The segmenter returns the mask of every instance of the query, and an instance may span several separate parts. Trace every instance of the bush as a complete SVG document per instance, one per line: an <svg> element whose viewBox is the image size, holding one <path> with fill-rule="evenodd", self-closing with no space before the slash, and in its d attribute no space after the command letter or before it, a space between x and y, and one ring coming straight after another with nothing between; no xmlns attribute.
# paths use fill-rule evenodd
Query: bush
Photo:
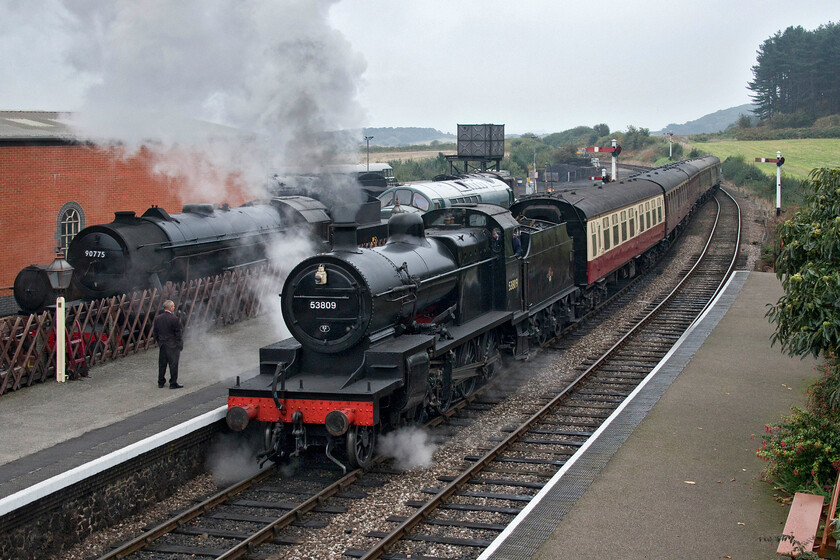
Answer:
<svg viewBox="0 0 840 560"><path fill-rule="evenodd" d="M821 129L840 128L840 115L835 114L819 118L813 123L813 128L817 129Z"/></svg>
<svg viewBox="0 0 840 560"><path fill-rule="evenodd" d="M807 410L794 408L790 415L782 417L780 425L765 426L766 433L762 436L762 446L757 451L757 456L767 461L769 465L764 473L765 479L791 495L796 492L803 491L827 496L837 476L837 470L840 466L840 425L827 418L822 418Z"/></svg>
<svg viewBox="0 0 840 560"><path fill-rule="evenodd" d="M834 357L827 359L827 363L822 366L822 377L809 388L807 408L816 414L834 423L840 424L840 365Z"/></svg>
<svg viewBox="0 0 840 560"><path fill-rule="evenodd" d="M768 121L769 126L775 129L802 128L811 126L815 120L814 116L810 115L804 111L799 110L793 113L785 114L774 114Z"/></svg>
<svg viewBox="0 0 840 560"><path fill-rule="evenodd" d="M657 147L656 154L657 156L666 158L666 163L670 153L672 153L672 160L676 161L682 159L683 159L684 149L682 144L674 142L669 148L669 142L665 142Z"/></svg>

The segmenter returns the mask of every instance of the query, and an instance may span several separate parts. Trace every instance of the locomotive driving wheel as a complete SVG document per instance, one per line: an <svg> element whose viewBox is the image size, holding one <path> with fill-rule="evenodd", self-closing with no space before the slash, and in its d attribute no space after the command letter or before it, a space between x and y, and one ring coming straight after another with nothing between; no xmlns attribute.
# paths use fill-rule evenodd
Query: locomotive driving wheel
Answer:
<svg viewBox="0 0 840 560"><path fill-rule="evenodd" d="M483 335L480 346L481 352L481 359L486 362L487 361L496 358L498 353L499 339L499 333L495 330L491 330ZM494 376L497 366L495 362L491 363L487 363L484 367L484 380L489 381Z"/></svg>
<svg viewBox="0 0 840 560"><path fill-rule="evenodd" d="M470 340L459 348L457 362L458 367L475 363L477 355L476 340ZM456 384L456 390L458 398L466 398L472 394L475 390L477 377L474 375Z"/></svg>
<svg viewBox="0 0 840 560"><path fill-rule="evenodd" d="M549 339L553 331L549 312L547 309L537 313L531 320L531 325L534 332L534 338L539 346L543 346Z"/></svg>
<svg viewBox="0 0 840 560"><path fill-rule="evenodd" d="M561 302L556 302L551 306L551 310L553 331L553 336L555 337L559 336L563 329L564 318L566 314L565 313L563 305Z"/></svg>
<svg viewBox="0 0 840 560"><path fill-rule="evenodd" d="M376 439L376 435L373 427L369 426L357 426L350 429L347 434L347 440L346 444L349 463L352 468L367 468L372 462L374 455Z"/></svg>

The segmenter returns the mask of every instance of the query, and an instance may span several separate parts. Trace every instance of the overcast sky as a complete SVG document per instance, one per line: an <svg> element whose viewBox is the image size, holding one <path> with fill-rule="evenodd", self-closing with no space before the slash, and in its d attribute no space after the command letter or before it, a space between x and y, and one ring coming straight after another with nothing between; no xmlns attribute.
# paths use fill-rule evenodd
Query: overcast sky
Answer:
<svg viewBox="0 0 840 560"><path fill-rule="evenodd" d="M624 129L630 124L657 130L670 123L682 123L721 109L751 102L747 88L758 45L778 31L798 24L810 30L831 21L840 22L840 1L772 0L631 0L600 2L561 0L502 1L474 0L423 0L407 2L384 0L344 0L331 8L330 21L368 61L359 95L373 126L429 126L453 132L457 123L506 123L506 132L559 131L578 125L608 124L612 129Z"/></svg>
<svg viewBox="0 0 840 560"><path fill-rule="evenodd" d="M776 32L798 24L810 30L840 18L838 0L661 0L594 2L559 0L339 0L248 0L159 1L143 0L1 0L0 13L0 110L78 111L96 109L119 95L118 110L131 113L136 102L148 109L174 101L168 109L237 126L258 126L271 111L271 126L279 126L309 100L328 127L415 126L454 132L457 123L501 123L508 133L560 131L578 125L606 123L615 131L631 124L656 130L750 101L747 86L759 44ZM266 49L278 54L270 73L256 61ZM328 36L313 57L310 38ZM308 49L292 53L288 44L305 44ZM294 62L279 69L276 59L282 56ZM158 80L161 65L166 67L165 79Z"/></svg>

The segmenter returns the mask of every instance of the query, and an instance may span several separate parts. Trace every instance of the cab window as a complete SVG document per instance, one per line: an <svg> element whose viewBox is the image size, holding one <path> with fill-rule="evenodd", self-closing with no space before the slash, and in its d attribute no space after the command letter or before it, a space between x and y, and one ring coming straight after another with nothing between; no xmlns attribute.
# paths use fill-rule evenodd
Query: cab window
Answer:
<svg viewBox="0 0 840 560"><path fill-rule="evenodd" d="M413 206L423 211L429 210L430 206L430 201L425 197L419 193L414 193L412 201L412 206Z"/></svg>
<svg viewBox="0 0 840 560"><path fill-rule="evenodd" d="M403 189L396 191L396 198L400 205L411 205L411 202L413 193L409 190Z"/></svg>

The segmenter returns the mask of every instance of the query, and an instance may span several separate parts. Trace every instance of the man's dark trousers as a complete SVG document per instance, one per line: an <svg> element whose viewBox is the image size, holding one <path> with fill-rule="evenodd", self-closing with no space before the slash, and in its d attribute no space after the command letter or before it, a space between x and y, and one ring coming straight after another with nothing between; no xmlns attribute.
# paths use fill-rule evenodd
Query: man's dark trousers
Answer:
<svg viewBox="0 0 840 560"><path fill-rule="evenodd" d="M178 368L179 358L181 350L174 346L161 345L159 349L159 369L158 384L161 385L165 384L165 372L168 364L170 374L170 385L177 385L178 373Z"/></svg>

